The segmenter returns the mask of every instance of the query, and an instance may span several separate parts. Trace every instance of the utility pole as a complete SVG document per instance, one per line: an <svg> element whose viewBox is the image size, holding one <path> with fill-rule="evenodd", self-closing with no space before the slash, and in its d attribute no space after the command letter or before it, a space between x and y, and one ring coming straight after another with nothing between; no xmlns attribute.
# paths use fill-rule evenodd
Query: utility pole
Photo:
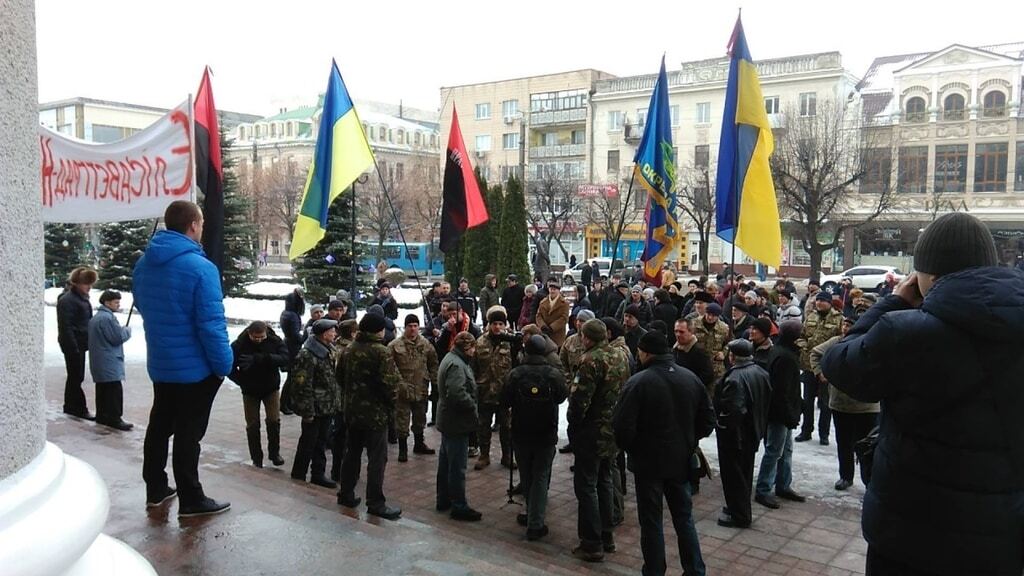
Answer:
<svg viewBox="0 0 1024 576"><path fill-rule="evenodd" d="M523 185L524 193L525 191L525 183L526 175L525 171L526 159L526 114L522 112L519 112L520 118L520 130L519 153L519 178Z"/></svg>

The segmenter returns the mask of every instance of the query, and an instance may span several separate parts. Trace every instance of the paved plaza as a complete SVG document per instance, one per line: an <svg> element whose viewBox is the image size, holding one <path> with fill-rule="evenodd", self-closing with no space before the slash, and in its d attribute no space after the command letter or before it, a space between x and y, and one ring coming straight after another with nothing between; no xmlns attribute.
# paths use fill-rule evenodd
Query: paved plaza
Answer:
<svg viewBox="0 0 1024 576"><path fill-rule="evenodd" d="M255 469L248 460L240 391L226 381L216 400L201 456L201 477L207 494L233 503L228 513L202 519L177 519L177 501L147 512L141 475L143 438L153 391L142 363L129 355L125 391L125 419L136 424L134 431L121 433L61 414L64 372L53 334L48 331L46 349L46 387L49 440L97 468L109 487L111 511L104 532L121 539L143 554L161 574L233 575L238 574L464 575L639 574L642 563L631 475L625 523L616 529L617 550L601 564L587 564L570 556L576 542L576 506L570 470L571 456L556 454L548 510L549 536L539 542L528 542L514 518L521 506L507 503L508 471L495 464L485 471L467 473L468 501L483 513L482 523L459 523L434 510L436 456L411 455L408 463L398 463L396 447L391 447L385 485L388 503L403 508L403 518L395 523L368 516L364 506L356 511L335 505L335 492L290 479L288 474L299 432L299 418L283 415L282 452L287 462L282 468ZM719 527L715 521L724 502L718 478L703 483L695 502L695 518L709 575L775 574L836 576L862 573L866 546L860 535L859 508L848 498L811 497L806 504L785 503L782 509L772 511L754 503L754 525L746 531ZM680 572L670 519L665 515L670 574ZM433 448L439 445L439 434L430 427L426 440ZM87 378L86 393L93 408L93 385Z"/></svg>

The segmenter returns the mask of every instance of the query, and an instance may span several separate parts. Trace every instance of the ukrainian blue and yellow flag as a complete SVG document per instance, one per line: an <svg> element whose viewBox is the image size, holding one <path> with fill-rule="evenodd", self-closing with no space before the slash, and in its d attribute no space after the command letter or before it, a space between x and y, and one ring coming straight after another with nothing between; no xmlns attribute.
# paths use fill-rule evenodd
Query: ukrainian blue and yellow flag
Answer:
<svg viewBox="0 0 1024 576"><path fill-rule="evenodd" d="M680 240L680 232L676 215L677 207L675 190L676 174L675 152L672 145L671 122L667 90L667 79L663 57L658 78L649 107L644 132L634 160L635 176L647 191L649 198L645 247L641 259L644 263L644 274L648 280L660 285L662 265Z"/></svg>
<svg viewBox="0 0 1024 576"><path fill-rule="evenodd" d="M352 101L335 62L333 60L330 75L322 110L314 157L305 186L301 205L289 253L289 259L296 259L314 247L324 237L327 225L329 205L359 176L374 165L374 158Z"/></svg>
<svg viewBox="0 0 1024 576"><path fill-rule="evenodd" d="M756 68L750 55L740 19L738 18L729 44L730 64L718 161L716 195L716 234L725 241L732 243L753 259L770 266L780 267L782 250L779 214L769 161L774 144Z"/></svg>

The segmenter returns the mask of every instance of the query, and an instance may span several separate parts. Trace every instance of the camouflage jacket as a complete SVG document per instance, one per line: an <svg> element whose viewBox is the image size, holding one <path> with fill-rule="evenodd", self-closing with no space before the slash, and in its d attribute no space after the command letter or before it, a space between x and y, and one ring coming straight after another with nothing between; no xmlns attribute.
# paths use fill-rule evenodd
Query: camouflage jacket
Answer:
<svg viewBox="0 0 1024 576"><path fill-rule="evenodd" d="M428 384L437 379L438 363L437 354L432 344L424 336L417 335L415 340L411 341L402 336L392 341L388 346L402 379L402 384L398 388L397 400L405 402L418 402L426 400L428 396Z"/></svg>
<svg viewBox="0 0 1024 576"><path fill-rule="evenodd" d="M636 359L629 348L624 336L620 336L609 342L611 347L616 348L622 351L627 359L628 363L628 368L630 375L636 370Z"/></svg>
<svg viewBox="0 0 1024 576"><path fill-rule="evenodd" d="M593 453L602 458L614 458L618 452L612 426L612 417L622 386L630 376L626 354L605 341L584 352L570 390L568 410L569 438L577 453Z"/></svg>
<svg viewBox="0 0 1024 576"><path fill-rule="evenodd" d="M714 378L716 382L725 374L725 358L727 354L727 345L730 339L730 330L726 323L719 319L713 327L708 327L703 318L697 318L691 323L693 333L698 339L698 343L708 354L711 359L714 372ZM722 353L722 359L715 358L718 353Z"/></svg>
<svg viewBox="0 0 1024 576"><path fill-rule="evenodd" d="M297 356L291 372L291 405L295 413L304 418L333 415L341 410L341 398L335 374L336 350L332 344L324 345L316 337L310 337L304 344Z"/></svg>
<svg viewBox="0 0 1024 576"><path fill-rule="evenodd" d="M810 352L817 346L840 334L842 323L842 314L837 310L831 309L824 314L815 310L808 314L804 323L801 339L796 342L801 348L801 366L803 370L812 371L813 369L810 359Z"/></svg>
<svg viewBox="0 0 1024 576"><path fill-rule="evenodd" d="M570 382L574 379L583 355L586 351L583 345L582 336L578 333L574 333L565 340L560 352L560 358L566 382Z"/></svg>
<svg viewBox="0 0 1024 576"><path fill-rule="evenodd" d="M388 416L394 409L395 397L401 378L392 355L377 335L358 332L355 340L343 353L338 377L342 384L344 403L345 420L348 426L360 429L377 431L386 430L388 425Z"/></svg>
<svg viewBox="0 0 1024 576"><path fill-rule="evenodd" d="M480 404L498 404L506 375L510 372L513 366L513 358L511 342L500 340L496 341L491 338L487 332L477 339L476 353L472 360L472 367L478 391L477 399Z"/></svg>

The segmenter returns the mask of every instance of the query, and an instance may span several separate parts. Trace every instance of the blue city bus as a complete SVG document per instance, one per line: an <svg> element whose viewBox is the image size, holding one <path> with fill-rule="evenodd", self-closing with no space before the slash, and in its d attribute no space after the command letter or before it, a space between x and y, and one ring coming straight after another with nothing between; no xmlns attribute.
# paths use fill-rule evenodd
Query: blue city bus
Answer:
<svg viewBox="0 0 1024 576"><path fill-rule="evenodd" d="M370 270L375 269L377 263L382 259L386 261L390 267L396 267L402 269L410 278L413 274L414 269L421 277L426 275L439 276L444 274L443 260L444 256L435 243L412 242L408 243L408 254L401 242L384 242L383 247L383 254L377 254L378 246L376 242L360 242L362 253L360 265Z"/></svg>

